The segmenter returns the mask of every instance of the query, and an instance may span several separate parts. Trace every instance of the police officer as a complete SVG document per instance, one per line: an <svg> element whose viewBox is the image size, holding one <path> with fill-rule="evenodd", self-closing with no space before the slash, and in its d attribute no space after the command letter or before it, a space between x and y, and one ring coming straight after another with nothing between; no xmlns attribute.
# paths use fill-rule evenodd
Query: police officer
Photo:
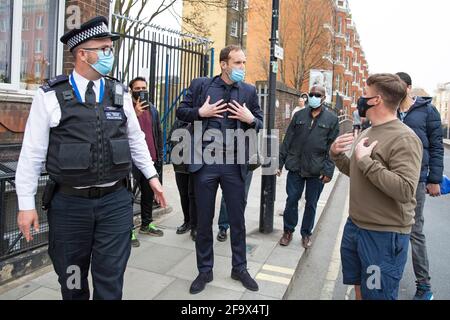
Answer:
<svg viewBox="0 0 450 320"><path fill-rule="evenodd" d="M70 76L61 75L51 80L37 91L31 107L16 175L16 182L19 206L18 225L27 241L31 241L30 225L38 232L39 226L34 197L36 193L38 179L44 162L51 180L56 183L55 193L50 203L48 212L49 234L49 254L60 283L63 299L89 299L88 271L91 266L94 290L93 299L121 299L124 273L131 249L131 232L133 224L132 195L125 187L132 160L148 179L157 201L165 208L166 201L144 138L133 109L131 98L122 84L105 76L112 70L114 58L112 42L119 37L110 33L107 26L108 20L103 17L96 17L65 34L61 39L74 56L75 67Z"/></svg>

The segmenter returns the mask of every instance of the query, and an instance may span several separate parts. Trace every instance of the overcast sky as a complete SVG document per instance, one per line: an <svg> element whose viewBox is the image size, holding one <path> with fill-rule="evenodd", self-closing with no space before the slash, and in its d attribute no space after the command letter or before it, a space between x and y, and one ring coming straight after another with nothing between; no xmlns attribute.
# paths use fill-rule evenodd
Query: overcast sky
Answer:
<svg viewBox="0 0 450 320"><path fill-rule="evenodd" d="M358 30L370 69L370 73L387 72L394 73L400 71L408 72L413 77L413 86L424 88L429 94L433 95L438 83L450 82L450 0L349 0L352 16Z"/></svg>

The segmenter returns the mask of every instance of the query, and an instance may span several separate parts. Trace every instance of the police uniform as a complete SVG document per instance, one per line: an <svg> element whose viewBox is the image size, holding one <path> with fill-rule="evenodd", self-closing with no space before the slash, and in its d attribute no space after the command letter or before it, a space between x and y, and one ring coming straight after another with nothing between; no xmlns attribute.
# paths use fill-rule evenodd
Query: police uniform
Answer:
<svg viewBox="0 0 450 320"><path fill-rule="evenodd" d="M132 101L124 86L118 82L104 77L91 82L75 70L68 76L61 75L51 80L37 91L32 104L26 128L16 176L17 191L20 210L31 210L35 208L35 197L38 178L44 163L52 181L56 182L56 191L51 201L48 212L49 234L49 254L60 283L63 299L89 299L88 272L91 267L94 288L93 299L121 299L124 273L131 249L130 233L133 226L132 196L125 186L125 182L131 170L132 160L148 179L157 175L132 105ZM97 17L64 35L60 40L72 50L87 40L101 38L117 39L117 35L109 34L106 17Z"/></svg>

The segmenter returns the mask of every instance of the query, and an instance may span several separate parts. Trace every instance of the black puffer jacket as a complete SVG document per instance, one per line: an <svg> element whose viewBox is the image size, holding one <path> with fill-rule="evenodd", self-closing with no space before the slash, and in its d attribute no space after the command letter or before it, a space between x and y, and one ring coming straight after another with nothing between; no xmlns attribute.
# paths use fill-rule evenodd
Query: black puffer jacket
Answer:
<svg viewBox="0 0 450 320"><path fill-rule="evenodd" d="M334 173L335 164L329 158L329 152L331 145L335 140L339 133L339 124L338 117L333 113L324 109L314 121L310 108L306 108L296 113L289 126L285 137L283 143L280 148L279 167L281 169L285 166L287 170L300 173L302 177L318 177L322 175L332 178Z"/></svg>

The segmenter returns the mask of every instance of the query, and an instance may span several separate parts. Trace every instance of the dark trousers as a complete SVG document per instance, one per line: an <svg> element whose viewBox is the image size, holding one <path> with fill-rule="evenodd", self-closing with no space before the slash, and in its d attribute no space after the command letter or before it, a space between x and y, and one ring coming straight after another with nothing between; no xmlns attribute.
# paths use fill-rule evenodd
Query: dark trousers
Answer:
<svg viewBox="0 0 450 320"><path fill-rule="evenodd" d="M198 219L196 244L197 264L199 272L208 272L212 270L214 262L213 243L213 233L212 229L217 191L220 184L227 206L230 225L230 235L232 254L232 266L235 271L240 271L247 268L246 251L246 234L244 213L245 209L245 183L241 176L239 165L223 165L213 164L211 165L204 165L199 171L194 174L194 182L196 198Z"/></svg>
<svg viewBox="0 0 450 320"><path fill-rule="evenodd" d="M318 201L324 186L324 185L319 178L303 178L298 173L289 171L287 179L286 191L288 196L283 218L284 222L284 231L294 232L298 222L298 203L302 196L306 184L306 201L301 230L302 237L311 236L314 225L317 206Z"/></svg>
<svg viewBox="0 0 450 320"><path fill-rule="evenodd" d="M141 193L140 201L141 215L141 228L145 227L153 222L153 214L152 216L153 211L154 193L150 186L147 178L135 167L133 167L133 175L137 182L139 186ZM156 162L155 167L161 178L161 174L162 168Z"/></svg>
<svg viewBox="0 0 450 320"><path fill-rule="evenodd" d="M218 223L219 229L228 230L230 226L229 223L228 214L226 205L224 197L223 198L223 194L221 200L221 205L219 215ZM245 184L245 206L247 203L248 194L252 179L253 175L253 171L249 171L246 177Z"/></svg>
<svg viewBox="0 0 450 320"><path fill-rule="evenodd" d="M143 174L139 174L139 182L141 193L140 205L141 211L141 228L148 226L153 220L153 209L154 193L150 186L148 181Z"/></svg>
<svg viewBox="0 0 450 320"><path fill-rule="evenodd" d="M122 298L122 291L124 274L131 249L131 239L130 235L133 225L132 194L123 188L117 191L97 199L88 199L56 193L51 203L51 207L48 212L49 234L49 247L48 252L58 277L61 288L63 300L88 300L90 296L88 281L88 273L91 268L94 289L93 294L93 300L118 300Z"/></svg>
<svg viewBox="0 0 450 320"><path fill-rule="evenodd" d="M193 174L188 174L180 173L176 172L175 174L177 187L179 192L184 219L184 223L188 223L191 225L192 229L196 229L197 225L197 209L195 199L194 183L194 179Z"/></svg>

